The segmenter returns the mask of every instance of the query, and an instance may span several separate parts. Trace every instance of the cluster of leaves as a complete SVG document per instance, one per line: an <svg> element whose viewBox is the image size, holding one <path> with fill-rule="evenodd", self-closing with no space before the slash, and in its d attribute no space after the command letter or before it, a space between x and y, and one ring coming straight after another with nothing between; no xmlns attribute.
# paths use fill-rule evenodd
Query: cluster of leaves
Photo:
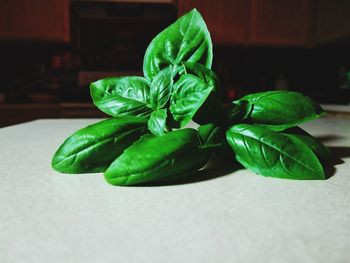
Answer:
<svg viewBox="0 0 350 263"><path fill-rule="evenodd" d="M112 117L82 129L73 134L59 147L52 160L52 166L55 170L66 173L82 173L103 172L107 181L115 185L129 185L158 180L194 172L203 167L214 154L233 157L244 166L261 175L281 178L298 179L325 179L322 164L329 156L328 149L296 125L317 118L323 114L322 109L309 98L297 92L272 91L248 95L225 107L221 107L220 81L211 69L213 55L210 35L204 22L198 11L194 9L180 18L153 39L145 53L143 70L144 77L135 76L107 78L92 83L90 87L93 102L99 109ZM192 120L199 124L198 129L183 128Z"/></svg>

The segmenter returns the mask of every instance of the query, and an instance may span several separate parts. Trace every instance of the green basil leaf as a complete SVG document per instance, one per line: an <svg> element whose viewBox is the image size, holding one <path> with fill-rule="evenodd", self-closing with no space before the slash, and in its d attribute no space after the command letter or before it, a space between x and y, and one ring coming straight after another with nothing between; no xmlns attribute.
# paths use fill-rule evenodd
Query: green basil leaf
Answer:
<svg viewBox="0 0 350 263"><path fill-rule="evenodd" d="M254 106L249 117L250 121L256 124L264 125L270 129L277 131L280 131L300 124L307 121L318 118L324 114L324 112L320 106L314 102L308 97L298 92L286 91L271 91L267 92L264 92L248 95L240 99L240 101L248 101Z"/></svg>
<svg viewBox="0 0 350 263"><path fill-rule="evenodd" d="M198 131L200 138L202 146L202 148L206 149L207 148L213 148L213 149L217 155L226 160L233 161L235 160L235 156L234 153L231 148L228 144L225 135L224 128L221 126L216 126L216 124L210 123L208 124L200 125L198 129Z"/></svg>
<svg viewBox="0 0 350 263"><path fill-rule="evenodd" d="M220 81L215 73L211 70L203 65L198 63L188 62L183 62L184 70L185 73L194 75L203 80L210 86L214 87L213 91L219 93L221 92L220 87Z"/></svg>
<svg viewBox="0 0 350 263"><path fill-rule="evenodd" d="M174 120L180 123L180 127L184 127L192 118L205 101L211 92L214 86L208 86L204 81L197 77L191 74L183 74L180 78L174 85L171 100L170 110L173 116Z"/></svg>
<svg viewBox="0 0 350 263"><path fill-rule="evenodd" d="M58 149L54 155L52 161L52 167L59 172L68 173L88 173L101 172L105 171L115 158L119 155L130 145L142 135L148 132L147 127L147 120L140 117L123 117L121 118L111 118L91 125L79 130L65 140L63 144Z"/></svg>
<svg viewBox="0 0 350 263"><path fill-rule="evenodd" d="M199 126L198 131L200 138L202 148L214 148L221 147L224 139L224 134L221 127L219 127L212 123L211 123Z"/></svg>
<svg viewBox="0 0 350 263"><path fill-rule="evenodd" d="M200 124L205 124L211 122L216 122L220 116L219 117L218 112L221 108L221 94L220 81L216 75L213 71L198 63L184 62L185 69L187 73L191 74L199 78L205 82L208 87L212 87L211 93L206 99L202 105L198 110L194 116L194 121Z"/></svg>
<svg viewBox="0 0 350 263"><path fill-rule="evenodd" d="M154 135L159 136L164 135L166 126L167 114L167 110L165 109L159 109L157 110L152 112L148 121L148 128Z"/></svg>
<svg viewBox="0 0 350 263"><path fill-rule="evenodd" d="M289 129L283 132L286 136L287 136L292 140L296 140L300 141L309 147L316 155L320 160L320 161L325 162L330 158L331 154L328 148L304 130L299 127L294 127L296 128Z"/></svg>
<svg viewBox="0 0 350 263"><path fill-rule="evenodd" d="M157 137L153 135L147 135L143 137L127 149L112 163L105 173L105 179L110 183L114 185L130 185L153 181L166 178L170 179L176 176L180 176L186 173L192 172L197 170L205 165L209 159L212 153L210 150L201 149L201 145L199 140L197 131L193 129L183 129L170 132L162 136Z"/></svg>
<svg viewBox="0 0 350 263"><path fill-rule="evenodd" d="M169 66L159 72L153 80L151 85L150 100L150 104L152 108L153 109L157 109L165 107L169 101L174 83L173 78L176 73L172 71L175 69L171 66Z"/></svg>
<svg viewBox="0 0 350 263"><path fill-rule="evenodd" d="M182 16L178 20L156 36L151 42L147 49L145 54L143 67L144 75L147 79L151 80L164 68L170 65L179 65L183 62L187 61L192 62L197 62L205 65L206 67L211 68L213 54L212 51L212 44L209 32L204 21L199 13L195 8L192 11Z"/></svg>
<svg viewBox="0 0 350 263"><path fill-rule="evenodd" d="M226 107L222 110L222 118L221 122L224 126L236 124L244 121L249 117L253 108L251 103L248 101L238 101L232 103Z"/></svg>
<svg viewBox="0 0 350 263"><path fill-rule="evenodd" d="M142 116L146 117L150 115L151 110L147 105L149 102L150 82L144 78L136 76L132 76L130 77L119 77L102 79L98 81L91 83L90 88L90 92L94 103L99 109L107 114L115 117L128 116Z"/></svg>
<svg viewBox="0 0 350 263"><path fill-rule="evenodd" d="M258 174L265 176L290 179L325 179L324 171L318 159L311 149L298 141L289 139L289 137L277 132L272 131L263 127L246 124L239 124L233 126L227 131L226 136L228 143L236 154L236 158L242 165Z"/></svg>

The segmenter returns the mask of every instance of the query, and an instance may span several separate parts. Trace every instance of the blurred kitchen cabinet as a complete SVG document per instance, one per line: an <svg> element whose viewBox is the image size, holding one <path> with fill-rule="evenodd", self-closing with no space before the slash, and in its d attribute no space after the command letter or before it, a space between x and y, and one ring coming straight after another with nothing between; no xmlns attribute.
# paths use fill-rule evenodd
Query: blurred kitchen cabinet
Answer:
<svg viewBox="0 0 350 263"><path fill-rule="evenodd" d="M18 104L0 104L0 128L7 126L39 119L56 118L104 118L109 117L99 110L91 103L40 103Z"/></svg>
<svg viewBox="0 0 350 263"><path fill-rule="evenodd" d="M179 16L193 8L197 8L203 16L211 33L214 43L225 44L259 45L272 46L300 46L309 45L311 40L312 10L312 0L219 0L215 1L211 0L178 0Z"/></svg>
<svg viewBox="0 0 350 263"><path fill-rule="evenodd" d="M0 104L0 128L3 127L20 123L31 121L36 119L45 118L60 118L60 108L58 104L54 105L40 104Z"/></svg>
<svg viewBox="0 0 350 263"><path fill-rule="evenodd" d="M300 46L309 45L311 40L312 12L312 0L252 0L252 13L251 17L252 19L251 38L250 40L252 44L265 45L294 46Z"/></svg>
<svg viewBox="0 0 350 263"><path fill-rule="evenodd" d="M318 43L327 42L329 41L340 40L343 38L350 37L350 0L338 0L334 1L326 0L316 0L316 23L317 27L316 34L316 39Z"/></svg>
<svg viewBox="0 0 350 263"><path fill-rule="evenodd" d="M41 41L66 42L69 41L69 0L0 0L0 39L7 40L18 40Z"/></svg>
<svg viewBox="0 0 350 263"><path fill-rule="evenodd" d="M249 27L250 19L249 15L250 9L250 0L215 0L217 1L209 0L178 0L178 4L179 16L189 11L194 8L197 8L202 15L207 25L214 43L219 44L247 44L249 37Z"/></svg>

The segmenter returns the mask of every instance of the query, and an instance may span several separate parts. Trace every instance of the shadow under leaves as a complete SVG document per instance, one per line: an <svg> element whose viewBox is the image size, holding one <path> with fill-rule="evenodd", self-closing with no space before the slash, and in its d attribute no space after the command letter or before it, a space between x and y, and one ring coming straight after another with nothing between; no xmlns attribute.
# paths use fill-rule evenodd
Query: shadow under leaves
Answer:
<svg viewBox="0 0 350 263"><path fill-rule="evenodd" d="M228 175L235 171L244 168L239 163L233 160L232 161L224 160L215 156L213 157L204 168L198 171L189 174L185 174L180 177L153 182L140 184L137 186L163 186L180 185L200 182L210 180Z"/></svg>
<svg viewBox="0 0 350 263"><path fill-rule="evenodd" d="M198 171L189 174L185 174L181 176L176 178L163 180L155 182L144 183L134 186L139 187L148 187L181 185L194 183L211 180L216 178L225 176L230 174L240 169L246 169L236 161L232 160L228 161L218 157L214 156L204 168ZM344 164L343 158L350 157L350 147L328 146L331 153L331 157L329 161L323 164L325 173L327 179L331 177L335 174L336 170L336 165ZM323 138L327 141L339 138L332 136L326 136ZM321 138L320 141L324 141Z"/></svg>
<svg viewBox="0 0 350 263"><path fill-rule="evenodd" d="M345 162L341 159L345 158L350 157L350 147L329 146L328 147L329 151L330 149L331 155L331 159L326 163L324 165L325 174L327 179L331 177L335 174L336 170L336 167L334 166L342 164Z"/></svg>
<svg viewBox="0 0 350 263"><path fill-rule="evenodd" d="M345 138L344 137L337 135L324 135L320 136L315 136L313 137L319 141L319 142L324 143L325 143L338 140L341 139Z"/></svg>

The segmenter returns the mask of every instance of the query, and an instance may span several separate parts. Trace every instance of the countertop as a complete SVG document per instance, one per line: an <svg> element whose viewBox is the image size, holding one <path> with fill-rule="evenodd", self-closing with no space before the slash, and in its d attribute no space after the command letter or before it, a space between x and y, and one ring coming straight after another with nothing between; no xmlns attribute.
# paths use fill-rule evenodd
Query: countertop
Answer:
<svg viewBox="0 0 350 263"><path fill-rule="evenodd" d="M0 212L0 263L79 262L218 262L315 262L319 263L350 262L350 116L330 116L307 123L303 127L329 146L333 154L333 166L326 171L332 177L323 181L300 181L266 178L243 169L229 170L226 163L217 163L186 181L180 181L165 185L129 187L117 187L107 184L101 174L71 175L57 173L50 168L51 156L65 138L76 130L96 121L92 119L54 120L40 120L0 129Z"/></svg>

